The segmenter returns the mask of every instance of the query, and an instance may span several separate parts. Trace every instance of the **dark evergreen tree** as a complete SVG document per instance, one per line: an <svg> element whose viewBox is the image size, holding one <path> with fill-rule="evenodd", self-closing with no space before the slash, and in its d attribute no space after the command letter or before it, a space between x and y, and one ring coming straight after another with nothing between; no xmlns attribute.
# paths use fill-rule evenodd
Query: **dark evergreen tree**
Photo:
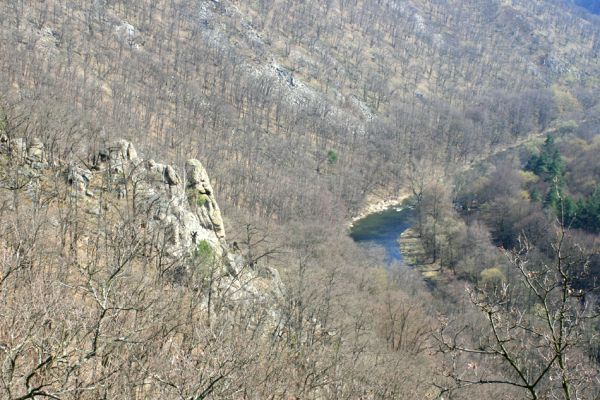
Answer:
<svg viewBox="0 0 600 400"><path fill-rule="evenodd" d="M565 165L558 148L555 143L555 139L551 135L547 135L546 140L539 155L533 155L528 162L525 169L531 171L541 177L547 182L552 182L557 178L562 179L565 169Z"/></svg>

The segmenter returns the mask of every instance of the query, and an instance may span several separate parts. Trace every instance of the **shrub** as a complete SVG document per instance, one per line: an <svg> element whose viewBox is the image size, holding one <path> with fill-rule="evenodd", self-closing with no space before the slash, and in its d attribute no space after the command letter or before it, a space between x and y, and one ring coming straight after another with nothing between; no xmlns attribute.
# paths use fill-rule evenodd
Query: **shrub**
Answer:
<svg viewBox="0 0 600 400"><path fill-rule="evenodd" d="M210 243L206 240L201 240L198 244L195 251L195 258L201 260L212 260L214 256L214 250Z"/></svg>
<svg viewBox="0 0 600 400"><path fill-rule="evenodd" d="M506 282L506 277L498 267L494 267L492 268L488 268L481 271L480 276L480 285L483 287L492 287L492 288L500 286L502 283Z"/></svg>
<svg viewBox="0 0 600 400"><path fill-rule="evenodd" d="M329 150L327 154L327 160L329 164L333 164L337 162L338 158L338 156L337 152L333 150Z"/></svg>
<svg viewBox="0 0 600 400"><path fill-rule="evenodd" d="M197 197L196 204L200 207L204 206L207 202L208 200L208 196L203 194L199 194Z"/></svg>

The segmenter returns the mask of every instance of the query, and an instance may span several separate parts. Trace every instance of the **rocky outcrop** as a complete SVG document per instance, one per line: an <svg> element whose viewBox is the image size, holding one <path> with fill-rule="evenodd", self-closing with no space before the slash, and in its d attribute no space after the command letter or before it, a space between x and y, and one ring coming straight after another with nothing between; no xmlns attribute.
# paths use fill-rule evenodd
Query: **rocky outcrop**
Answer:
<svg viewBox="0 0 600 400"><path fill-rule="evenodd" d="M58 204L66 198L79 214L83 225L96 226L96 219L125 225L132 236L140 238L140 254L149 254L161 264L159 270L168 271L168 277L174 282L185 284L193 273L204 273L209 267L215 274L211 277L215 295L221 294L237 304L246 301L265 303L272 314L272 321L279 319L276 307L283 297L283 286L276 270L264 266L250 265L239 247L235 246L233 251L229 251L222 216L207 172L199 160L189 159L184 168L141 158L132 144L122 139L100 149L92 158L92 166L80 160L67 162L54 159L50 165L46 161L47 154L42 141L35 139L29 141L2 136L0 140L0 155L17 161L13 170L20 181L9 186L26 190L34 200L45 180L55 178L60 170L68 196L53 198ZM82 238L102 233L85 230Z"/></svg>
<svg viewBox="0 0 600 400"><path fill-rule="evenodd" d="M180 177L179 176L175 170L171 165L167 165L164 170L164 174L166 183L170 186L176 186L180 185L181 181Z"/></svg>
<svg viewBox="0 0 600 400"><path fill-rule="evenodd" d="M30 142L27 149L27 156L30 161L35 162L43 162L45 159L44 149L44 145L39 138L33 138Z"/></svg>
<svg viewBox="0 0 600 400"><path fill-rule="evenodd" d="M101 148L93 158L93 165L89 166L79 162L70 162L62 167L66 184L70 188L72 197L89 198L88 203L81 203L82 207L95 211L91 214L98 215L99 205L95 193L112 192L116 201L124 200L135 208L135 215L140 215L147 220L142 223L147 229L163 238L167 254L176 258L190 253L204 240L215 250L216 255L225 255L227 247L223 220L207 173L200 161L193 159L187 161L183 170L175 166L158 163L153 160L143 161L132 144L125 140L119 140ZM22 138L9 138L4 135L0 139L0 152L29 164L47 167L44 143L35 137L28 142Z"/></svg>
<svg viewBox="0 0 600 400"><path fill-rule="evenodd" d="M40 139L35 137L29 140L29 141L24 138L10 138L4 133L0 133L0 153L5 154L14 159L19 160L38 170L46 167L46 157L44 144Z"/></svg>
<svg viewBox="0 0 600 400"><path fill-rule="evenodd" d="M92 172L73 163L68 165L66 172L66 178L67 184L73 188L76 193L80 193L82 194L86 193L92 176Z"/></svg>
<svg viewBox="0 0 600 400"><path fill-rule="evenodd" d="M209 180L205 170L199 160L188 160L185 171L193 177L186 184L182 178L187 175L180 172L176 166L158 163L153 160L143 161L138 155L133 145L125 140L120 140L99 151L96 158L97 162L93 169L107 173L115 191L132 200L136 213L147 216L149 229L163 234L168 253L175 257L180 257L196 248L204 240L214 249L216 254L222 255L226 249L225 234L222 218ZM81 187L81 183L76 183Z"/></svg>
<svg viewBox="0 0 600 400"><path fill-rule="evenodd" d="M104 153L108 152L110 159L113 160L131 161L134 162L139 160L137 152L132 144L125 140L119 140L105 150Z"/></svg>
<svg viewBox="0 0 600 400"><path fill-rule="evenodd" d="M24 158L27 153L27 149L26 140L23 138L13 138L8 141L9 154L14 157L20 158Z"/></svg>
<svg viewBox="0 0 600 400"><path fill-rule="evenodd" d="M102 171L107 168L111 168L113 172L122 172L123 163L133 163L134 165L140 162L140 160L134 147L131 143L125 140L119 140L114 143L105 147L99 151L95 158L95 162L94 169Z"/></svg>
<svg viewBox="0 0 600 400"><path fill-rule="evenodd" d="M216 235L223 240L225 239L225 233L224 226L220 210L215 198L212 186L207 173L201 162L195 159L189 159L186 164L186 172L188 196L195 204L195 209L198 216L204 225L211 226Z"/></svg>

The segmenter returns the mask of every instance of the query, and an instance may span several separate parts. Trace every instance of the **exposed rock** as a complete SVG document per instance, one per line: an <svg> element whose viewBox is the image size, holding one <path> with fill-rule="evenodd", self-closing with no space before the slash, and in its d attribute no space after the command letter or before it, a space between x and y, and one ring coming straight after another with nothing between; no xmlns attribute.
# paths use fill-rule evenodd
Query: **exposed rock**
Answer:
<svg viewBox="0 0 600 400"><path fill-rule="evenodd" d="M147 216L148 220L143 222L144 227L162 234L167 245L167 254L177 259L195 249L202 241L206 241L214 250L216 255L223 256L226 248L224 224L207 172L198 160L188 160L186 167L187 185L183 185L180 172L173 166L158 163L151 159L143 164L133 145L125 140L119 140L100 150L95 158L96 162L92 171L73 162L68 164L64 173L66 183L72 188L75 195L87 198L94 210L98 190L112 192L118 201L129 197L139 214ZM13 156L21 157L31 165L39 165L39 169L46 168L44 144L37 138L32 139L28 146L23 138L13 139L4 138L3 151ZM106 174L99 182L103 182L103 187L93 187L92 182L94 174ZM235 261L227 259L226 265L230 265L229 272L235 274Z"/></svg>
<svg viewBox="0 0 600 400"><path fill-rule="evenodd" d="M111 160L126 161L136 161L138 158L137 153L133 145L129 142L121 139L116 142L108 148L109 154Z"/></svg>
<svg viewBox="0 0 600 400"><path fill-rule="evenodd" d="M28 159L31 161L42 162L44 159L44 146L42 142L39 138L34 138L30 141L27 153Z"/></svg>
<svg viewBox="0 0 600 400"><path fill-rule="evenodd" d="M115 32L119 40L128 45L135 50L139 50L143 45L143 40L139 37L139 33L136 27L125 21L122 21L121 24L115 27Z"/></svg>
<svg viewBox="0 0 600 400"><path fill-rule="evenodd" d="M224 225L211 182L205 169L198 160L187 160L184 173L174 165L159 164L153 160L142 162L129 142L121 140L99 151L93 168L88 169L78 162L65 163L54 157L57 166L63 170L65 182L70 189L68 193L77 199L85 219L104 219L108 222L118 221L127 213L129 234L139 236L150 251L160 252L160 260L169 272L169 279L182 284L188 283L189 272L210 263L211 267L218 268L219 277L216 291L227 295L232 304L246 301L261 302L272 305L280 302L283 289L276 270L247 268L247 263L240 251L229 252L225 237ZM33 138L26 149L24 140L7 140L0 147L6 158L15 153L24 156L21 161L23 171L30 174L26 190L32 200L36 202L40 194L40 181L48 176L54 176L55 165L42 162L46 155L41 141ZM46 165L46 171L37 171L30 167L36 163ZM273 310L273 321L279 317ZM114 174L116 168L124 173Z"/></svg>
<svg viewBox="0 0 600 400"><path fill-rule="evenodd" d="M295 87L296 85L293 75L293 72L283 67L276 65L275 70L279 77L283 79L290 87Z"/></svg>
<svg viewBox="0 0 600 400"><path fill-rule="evenodd" d="M123 161L124 162L130 161L135 163L139 162L139 158L137 152L132 144L125 140L119 140L105 148L100 150L96 158L96 169L102 169L108 163L109 167L113 168L121 169Z"/></svg>
<svg viewBox="0 0 600 400"><path fill-rule="evenodd" d="M169 215L165 220L165 237L168 243L177 248L181 246L180 233L180 225L177 219L174 215Z"/></svg>
<svg viewBox="0 0 600 400"><path fill-rule="evenodd" d="M88 186L91 180L92 172L86 169L80 167L72 163L67 168L66 174L66 178L67 184L74 188L79 193L85 194Z"/></svg>
<svg viewBox="0 0 600 400"><path fill-rule="evenodd" d="M165 168L164 172L165 180L168 185L172 186L176 186L180 184L181 182L179 176L175 170L171 165L169 165Z"/></svg>
<svg viewBox="0 0 600 400"><path fill-rule="evenodd" d="M45 27L40 30L40 39L36 45L38 48L38 50L47 52L51 50L56 50L60 42L60 35L52 30L50 27Z"/></svg>
<svg viewBox="0 0 600 400"><path fill-rule="evenodd" d="M203 194L212 194L212 187L209 180L208 175L206 171L201 162L195 159L191 159L186 162L186 177L188 181L188 186L201 190Z"/></svg>
<svg viewBox="0 0 600 400"><path fill-rule="evenodd" d="M24 158L26 156L27 152L27 148L25 139L21 138L14 138L9 140L9 151L12 156L20 158Z"/></svg>
<svg viewBox="0 0 600 400"><path fill-rule="evenodd" d="M164 179L165 171L166 166L162 164L158 163L151 159L146 162L146 178L149 182L160 183L160 184L164 183Z"/></svg>
<svg viewBox="0 0 600 400"><path fill-rule="evenodd" d="M194 211L196 206L188 201L188 193L182 182L181 175L174 166L158 163L153 160L148 160L143 163L135 161L122 161L120 164L128 177L136 185L130 184L127 190L131 191L136 211L141 215L146 215L148 219L143 222L147 229L161 233L165 241L167 254L175 258L180 258L186 254L190 254L202 241L206 241L214 250L216 255L222 256L225 244L215 232L214 226L207 214L203 216ZM114 182L118 186L112 190L118 192L126 189L123 183Z"/></svg>
<svg viewBox="0 0 600 400"><path fill-rule="evenodd" d="M130 143L129 144L127 148L127 156L128 160L136 160L138 159L138 155L136 150L134 146Z"/></svg>
<svg viewBox="0 0 600 400"><path fill-rule="evenodd" d="M211 226L217 236L221 239L225 239L225 233L224 226L220 210L213 193L213 189L205 169L201 163L195 159L191 159L186 162L187 189L192 196L191 200L195 202L197 214L203 224Z"/></svg>

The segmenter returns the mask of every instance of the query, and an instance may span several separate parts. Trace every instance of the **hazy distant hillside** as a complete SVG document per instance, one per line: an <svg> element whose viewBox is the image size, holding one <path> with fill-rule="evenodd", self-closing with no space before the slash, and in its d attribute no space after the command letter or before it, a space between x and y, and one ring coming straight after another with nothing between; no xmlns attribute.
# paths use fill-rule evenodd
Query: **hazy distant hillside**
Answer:
<svg viewBox="0 0 600 400"><path fill-rule="evenodd" d="M573 2L577 5L585 8L591 12L596 14L600 14L600 1L596 0L576 0Z"/></svg>
<svg viewBox="0 0 600 400"><path fill-rule="evenodd" d="M38 135L62 154L86 154L109 136L135 138L143 152L163 155L178 162L192 156L205 160L227 204L252 209L254 213L282 218L312 214L315 205L336 219L359 205L365 195L382 186L401 185L409 166L424 161L445 166L470 159L499 145L571 120L580 120L595 103L599 81L600 26L555 2L455 0L369 1L352 0L298 2L278 0L246 1L148 1L50 2L3 2L0 6L0 80L4 101L19 108L11 111L28 119L19 128L25 136ZM328 152L337 154L335 163L327 161Z"/></svg>

